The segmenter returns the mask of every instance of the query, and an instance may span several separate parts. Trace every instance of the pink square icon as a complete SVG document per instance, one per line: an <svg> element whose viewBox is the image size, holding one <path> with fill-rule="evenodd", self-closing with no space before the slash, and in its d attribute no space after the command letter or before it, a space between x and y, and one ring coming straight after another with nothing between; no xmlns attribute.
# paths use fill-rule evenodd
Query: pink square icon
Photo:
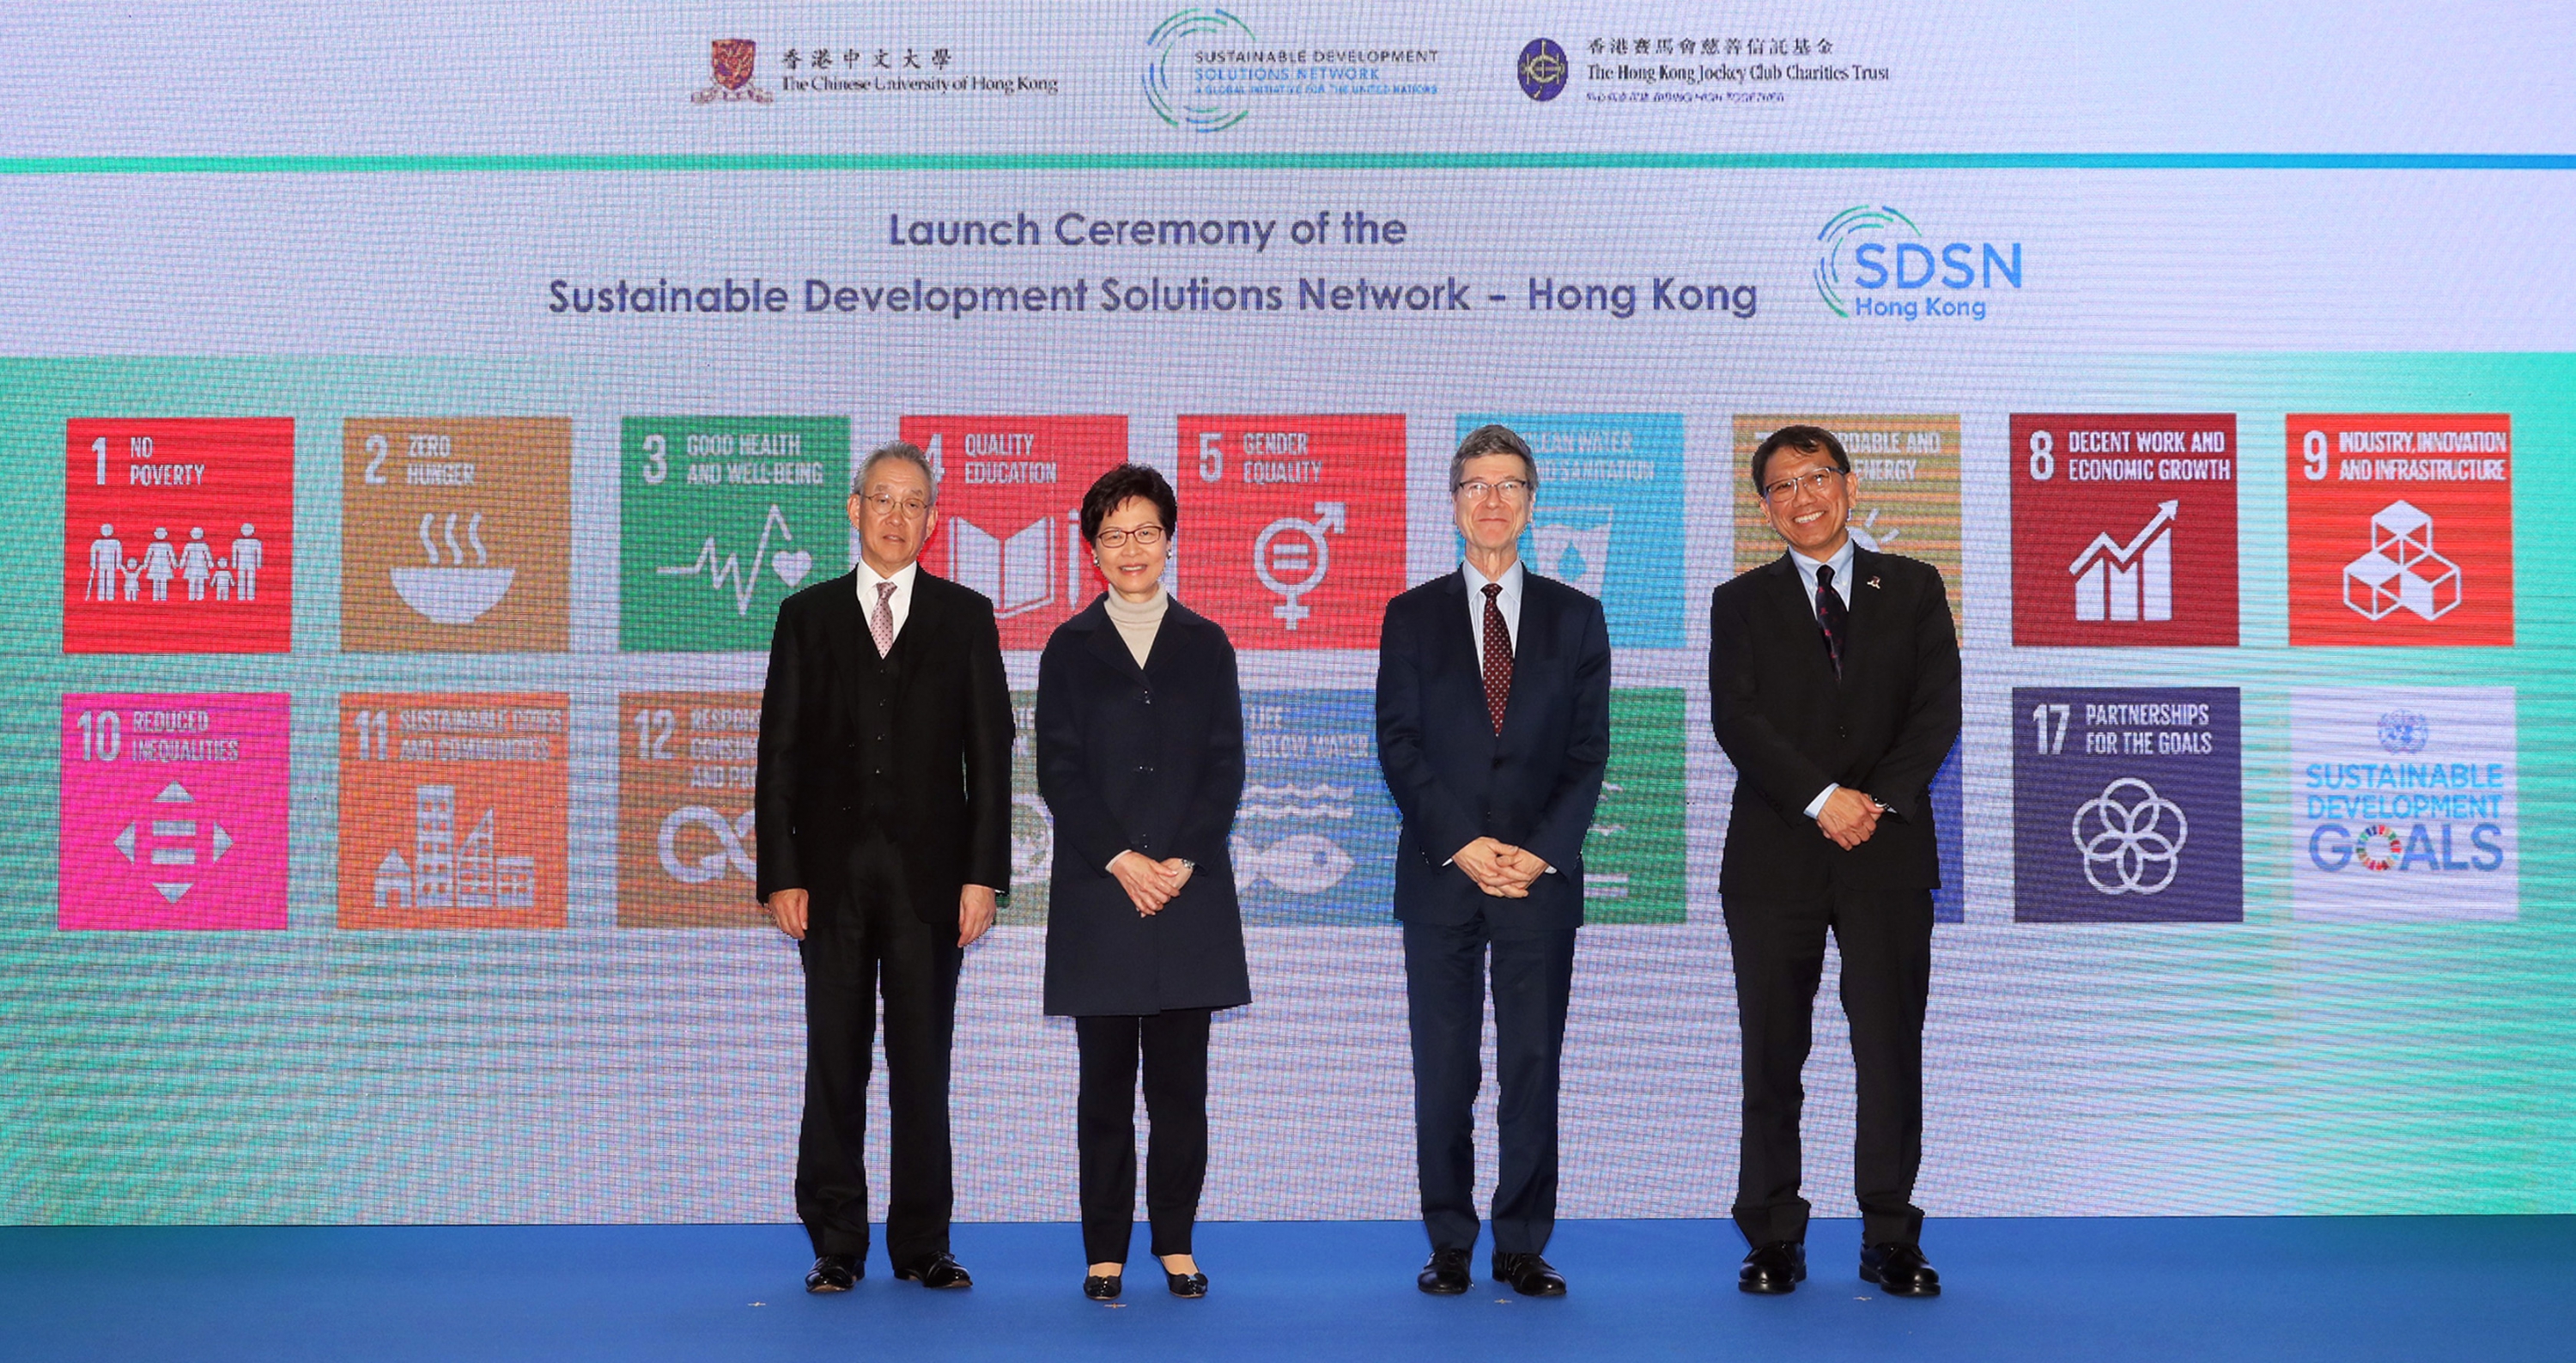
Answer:
<svg viewBox="0 0 2576 1363"><path fill-rule="evenodd" d="M126 694L65 694L62 712L59 926L63 931L285 929L290 710L287 694Z"/></svg>

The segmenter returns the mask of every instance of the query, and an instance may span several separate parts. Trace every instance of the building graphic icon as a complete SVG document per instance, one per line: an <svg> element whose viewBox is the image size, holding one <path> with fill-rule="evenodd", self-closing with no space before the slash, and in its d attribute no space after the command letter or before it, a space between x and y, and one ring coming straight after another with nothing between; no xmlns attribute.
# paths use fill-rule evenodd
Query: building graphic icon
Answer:
<svg viewBox="0 0 2576 1363"><path fill-rule="evenodd" d="M2179 500L2160 502L2155 516L2124 545L2116 542L2106 533L2098 533L2070 565L2069 572L2074 578L2074 618L2084 622L2159 622L2173 619L2172 529L2178 517Z"/></svg>
<svg viewBox="0 0 2576 1363"><path fill-rule="evenodd" d="M2457 564L2435 552L2433 518L2410 503L2399 499L2372 516L2370 524L2371 551L2347 564L2343 572L2343 596L2348 607L2374 622L2404 609L2426 620L2438 620L2458 606L2462 598L2462 576Z"/></svg>
<svg viewBox="0 0 2576 1363"><path fill-rule="evenodd" d="M415 786L416 814L415 848L408 864L399 849L387 851L374 876L374 907L413 909L533 909L536 881L533 856L498 856L496 812L488 808L461 844L457 839L456 791L452 785Z"/></svg>

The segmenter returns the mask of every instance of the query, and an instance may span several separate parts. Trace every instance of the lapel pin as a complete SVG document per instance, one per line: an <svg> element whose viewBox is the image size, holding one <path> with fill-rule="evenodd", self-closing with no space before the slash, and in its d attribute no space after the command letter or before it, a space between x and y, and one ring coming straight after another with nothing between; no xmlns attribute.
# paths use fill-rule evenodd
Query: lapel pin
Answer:
<svg viewBox="0 0 2576 1363"><path fill-rule="evenodd" d="M1868 580L1867 585L1873 589L1878 589L1882 586L1880 577L1874 576Z"/></svg>

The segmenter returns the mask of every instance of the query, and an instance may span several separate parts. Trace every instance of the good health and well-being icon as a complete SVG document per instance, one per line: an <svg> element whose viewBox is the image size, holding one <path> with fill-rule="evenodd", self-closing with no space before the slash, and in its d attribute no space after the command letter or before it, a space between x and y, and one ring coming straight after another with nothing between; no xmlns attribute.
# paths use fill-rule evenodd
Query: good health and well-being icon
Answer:
<svg viewBox="0 0 2576 1363"><path fill-rule="evenodd" d="M637 416L621 422L619 647L630 652L748 652L766 649L779 602L803 585L844 572L853 560L853 539L845 509L851 471L850 422L840 417Z"/></svg>

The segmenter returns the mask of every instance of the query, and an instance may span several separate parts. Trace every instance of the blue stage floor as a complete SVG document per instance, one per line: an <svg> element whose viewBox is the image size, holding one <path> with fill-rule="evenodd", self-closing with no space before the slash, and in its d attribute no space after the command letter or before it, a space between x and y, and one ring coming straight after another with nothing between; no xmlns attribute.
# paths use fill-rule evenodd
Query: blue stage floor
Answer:
<svg viewBox="0 0 2576 1363"><path fill-rule="evenodd" d="M1561 1226L1550 1256L1573 1284L1567 1299L1529 1302L1487 1285L1463 1298L1427 1299L1411 1287L1424 1245L1418 1227L1405 1223L1219 1224L1201 1227L1198 1250L1214 1286L1205 1301L1172 1300L1140 1253L1127 1299L1113 1308L1083 1300L1078 1232L1066 1225L960 1225L955 1249L979 1280L973 1291L935 1294L892 1279L879 1252L858 1292L820 1299L801 1292L805 1240L795 1227L643 1227L0 1229L0 1356L11 1360L884 1359L1475 1359L1658 1358L2210 1360L2360 1359L2557 1360L2576 1358L2576 1218L2430 1218L1966 1220L1933 1223L1926 1244L1948 1287L1935 1302L1886 1300L1852 1275L1853 1223L1818 1223L1811 1236L1814 1276L1788 1299L1747 1298L1732 1287L1741 1245L1728 1224L1702 1221L1571 1222Z"/></svg>

